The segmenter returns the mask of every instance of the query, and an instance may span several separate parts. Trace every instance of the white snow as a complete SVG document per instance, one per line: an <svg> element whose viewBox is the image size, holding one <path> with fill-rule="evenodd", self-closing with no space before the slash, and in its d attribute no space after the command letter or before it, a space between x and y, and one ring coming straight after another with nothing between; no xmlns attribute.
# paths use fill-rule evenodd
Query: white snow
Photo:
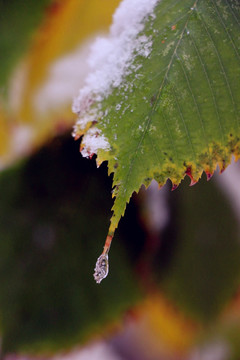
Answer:
<svg viewBox="0 0 240 360"><path fill-rule="evenodd" d="M85 135L81 146L82 148L81 153L83 157L90 157L94 154L96 154L99 149L109 150L110 146L104 135L101 135L101 130L95 127L89 129Z"/></svg>
<svg viewBox="0 0 240 360"><path fill-rule="evenodd" d="M123 358L116 354L114 350L111 346L106 343L102 342L98 342L98 343L90 345L82 349L76 349L76 350L64 355L58 355L49 360L102 360L100 359L109 360L123 360Z"/></svg>
<svg viewBox="0 0 240 360"><path fill-rule="evenodd" d="M82 348L76 348L69 352L63 353L58 354L50 357L31 356L23 355L12 354L8 354L3 358L6 360L34 360L38 359L38 360L42 359L49 360L103 360L101 359L108 360L124 360L121 356L117 354L113 347L106 342L102 341L98 341L98 342L90 344Z"/></svg>
<svg viewBox="0 0 240 360"><path fill-rule="evenodd" d="M195 348L188 359L189 360L226 360L232 358L231 350L230 349L229 345L225 340L221 339L220 339L208 344L201 345L203 346Z"/></svg>
<svg viewBox="0 0 240 360"><path fill-rule="evenodd" d="M72 99L77 93L81 84L82 86L89 71L89 67L86 60L90 52L90 48L94 38L91 37L69 54L68 54L53 62L48 71L48 76L47 81L35 92L33 100L35 111L42 114L47 113L51 110L55 111L57 109L72 103Z"/></svg>
<svg viewBox="0 0 240 360"><path fill-rule="evenodd" d="M11 132L11 138L10 148L12 153L18 155L23 155L28 153L29 149L29 144L33 141L34 137L34 130L32 126L30 125L17 125L12 127Z"/></svg>
<svg viewBox="0 0 240 360"><path fill-rule="evenodd" d="M143 31L146 19L150 16L154 17L153 11L155 6L159 0L123 0L120 4L113 16L113 23L111 27L109 36L97 38L92 47L90 56L88 62L90 68L90 72L85 81L85 86L80 90L79 95L74 101L73 106L73 112L79 114L79 118L75 126L73 134L81 133L85 128L88 123L99 117L98 113L101 109L100 103L106 96L110 94L113 88L119 87L124 76L139 69L134 68L133 61L137 55L148 57L151 52L152 44L151 37L140 34ZM93 149L92 143L93 139L91 136L87 137L90 131L89 129L84 137L84 142L87 148L89 139L91 143ZM92 114L89 111L93 102L98 104L94 105L97 113ZM106 147L106 138L103 143ZM83 157L87 154L82 152Z"/></svg>
<svg viewBox="0 0 240 360"><path fill-rule="evenodd" d="M240 220L240 190L239 186L240 176L240 161L234 162L236 161L233 157L231 163L227 168L221 175L217 174L214 176L217 181L218 185L220 186L227 196L230 201L230 204L235 212L236 217Z"/></svg>

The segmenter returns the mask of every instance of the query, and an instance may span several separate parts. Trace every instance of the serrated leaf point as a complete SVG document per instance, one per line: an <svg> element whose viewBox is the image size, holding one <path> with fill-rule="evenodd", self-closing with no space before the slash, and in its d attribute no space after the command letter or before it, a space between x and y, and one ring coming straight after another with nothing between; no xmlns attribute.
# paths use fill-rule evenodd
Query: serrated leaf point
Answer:
<svg viewBox="0 0 240 360"><path fill-rule="evenodd" d="M214 173L215 172L210 172L207 170L205 170L206 176L207 177L207 181L209 181L212 177Z"/></svg>
<svg viewBox="0 0 240 360"><path fill-rule="evenodd" d="M173 191L177 189L179 185L180 184L172 184L171 192L172 191Z"/></svg>
<svg viewBox="0 0 240 360"><path fill-rule="evenodd" d="M190 166L188 166L186 172L185 172L188 177L189 175L190 181L191 179L190 186L191 186L195 185L198 181L199 180L198 178L194 178L193 176L192 167Z"/></svg>

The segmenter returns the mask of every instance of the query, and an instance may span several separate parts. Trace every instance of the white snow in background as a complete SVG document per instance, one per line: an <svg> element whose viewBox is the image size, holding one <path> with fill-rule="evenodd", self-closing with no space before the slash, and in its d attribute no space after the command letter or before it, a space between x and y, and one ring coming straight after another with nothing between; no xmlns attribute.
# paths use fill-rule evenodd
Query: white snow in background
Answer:
<svg viewBox="0 0 240 360"><path fill-rule="evenodd" d="M28 356L13 354L9 354L4 357L4 360L123 360L123 358L116 354L114 350L111 346L104 342L99 342L94 344L87 346L82 349L81 348L73 350L65 354L61 354L50 357Z"/></svg>
<svg viewBox="0 0 240 360"><path fill-rule="evenodd" d="M230 201L230 203L239 221L240 221L240 186L239 188L240 180L240 161L235 162L233 157L231 164L230 164L227 168L222 174L215 177L219 186L220 186L222 190L227 196Z"/></svg>
<svg viewBox="0 0 240 360"><path fill-rule="evenodd" d="M163 186L160 190L158 184L154 179L150 185L146 192L146 196L145 203L147 210L147 217L150 229L156 233L160 233L166 226L169 221L170 217L169 210L169 206L167 197L169 190L167 186Z"/></svg>
<svg viewBox="0 0 240 360"><path fill-rule="evenodd" d="M10 148L12 153L17 155L16 156L18 157L18 155L21 156L28 154L29 150L29 144L33 141L34 135L34 130L31 125L21 125L19 126L14 126L11 131L10 141L11 143Z"/></svg>
<svg viewBox="0 0 240 360"><path fill-rule="evenodd" d="M17 124L16 123L9 126L9 134L8 147L6 151L0 157L0 171L10 166L19 159L26 156L30 155L33 149L32 146L35 140L36 136L35 130L31 124L27 125Z"/></svg>
<svg viewBox="0 0 240 360"><path fill-rule="evenodd" d="M89 346L82 350L77 350L68 354L60 356L56 356L51 359L52 360L123 360L123 358L118 356L111 347L107 344L103 342L101 344L100 342L90 346Z"/></svg>
<svg viewBox="0 0 240 360"><path fill-rule="evenodd" d="M47 113L50 109L55 110L62 106L62 105L71 104L73 98L78 92L79 86L84 84L84 81L89 71L89 66L87 60L90 52L90 48L94 38L90 38L73 52L59 59L52 64L49 70L48 78L41 88L37 90L33 100L35 109L40 113Z"/></svg>
<svg viewBox="0 0 240 360"><path fill-rule="evenodd" d="M209 344L207 344L198 348L194 350L188 359L189 360L229 360L231 357L231 353L229 345L224 340L220 340Z"/></svg>
<svg viewBox="0 0 240 360"><path fill-rule="evenodd" d="M88 114L92 102L99 102L105 98L115 87L119 87L124 76L135 70L133 64L134 56L140 55L147 58L151 52L152 43L151 38L144 35L138 36L144 28L146 18L150 16L154 18L153 11L155 6L159 0L123 0L120 4L113 16L113 23L111 27L109 36L97 38L91 49L91 53L88 62L90 68L90 72L85 81L85 86L80 90L79 95L74 101L73 106L73 111L79 115L79 118L74 129L73 136L77 133L84 129L86 125L94 120L92 114ZM101 111L100 106L98 106L97 111ZM85 134L85 143L87 146L86 136Z"/></svg>

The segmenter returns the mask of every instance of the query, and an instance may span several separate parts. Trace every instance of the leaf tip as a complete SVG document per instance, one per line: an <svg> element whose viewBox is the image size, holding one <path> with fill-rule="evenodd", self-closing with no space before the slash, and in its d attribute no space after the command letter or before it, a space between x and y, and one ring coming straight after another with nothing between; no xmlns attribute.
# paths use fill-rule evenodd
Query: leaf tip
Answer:
<svg viewBox="0 0 240 360"><path fill-rule="evenodd" d="M172 186L171 191L173 191L177 189L179 185L180 184L176 184L172 183Z"/></svg>
<svg viewBox="0 0 240 360"><path fill-rule="evenodd" d="M206 175L207 179L208 182L212 177L214 173L215 172L211 172L207 170L205 170Z"/></svg>
<svg viewBox="0 0 240 360"><path fill-rule="evenodd" d="M195 179L192 174L192 167L190 166L188 166L185 172L186 175L188 175L191 181L189 186L191 186L195 185L198 181L198 179Z"/></svg>

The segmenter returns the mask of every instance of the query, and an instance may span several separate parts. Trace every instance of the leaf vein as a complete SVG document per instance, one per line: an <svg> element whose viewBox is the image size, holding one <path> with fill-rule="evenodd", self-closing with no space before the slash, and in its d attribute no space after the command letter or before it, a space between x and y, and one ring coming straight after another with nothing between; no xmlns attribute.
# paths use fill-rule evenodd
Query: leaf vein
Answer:
<svg viewBox="0 0 240 360"><path fill-rule="evenodd" d="M136 155L141 147L144 139L149 128L152 118L151 114L155 111L160 98L163 87L166 81L171 67L176 54L176 52L180 44L183 37L183 35L187 26L191 15L196 8L198 1L199 0L195 0L191 9L188 13L188 17L181 33L178 40L175 48L172 55L169 63L167 67L166 72L159 89L158 94L153 105L152 109L147 121L143 132L138 143L135 151L132 157L132 159L127 173L125 182L125 186L127 186L129 179L134 163L136 159ZM194 156L196 157L194 151L194 149L192 148ZM189 137L189 132L188 135Z"/></svg>
<svg viewBox="0 0 240 360"><path fill-rule="evenodd" d="M189 80L189 77L184 68L181 58L179 56L179 62L183 73L187 83L188 88L192 97L194 104L195 107L197 111L199 122L200 122L203 134L205 143L208 149L208 142L206 132L204 125L202 116L194 94L193 91L192 87Z"/></svg>
<svg viewBox="0 0 240 360"><path fill-rule="evenodd" d="M220 66L223 74L223 76L228 87L229 89L230 87L229 83L228 81L226 72L223 64L221 58L220 54L216 46L210 33L207 28L206 24L203 18L201 16L201 20L204 27L206 33L208 37L212 44L213 48L215 52ZM214 96L213 98L215 103L215 107L217 114L218 119L219 121L219 125L221 133L222 138L224 141L223 127L220 115L218 109L216 97L214 91L211 93L215 95ZM209 80L209 85L210 83L210 78ZM212 91L213 90L212 86L211 87Z"/></svg>
<svg viewBox="0 0 240 360"><path fill-rule="evenodd" d="M240 61L240 57L235 45L235 44L231 36L228 31L226 26L222 18L222 17L219 12L218 8L215 3L214 1L211 1L216 11L218 17L223 26L224 29L231 43L234 50L235 51L238 58Z"/></svg>
<svg viewBox="0 0 240 360"><path fill-rule="evenodd" d="M186 124L186 122L183 115L182 110L180 106L179 102L175 89L174 85L172 83L173 94L176 101L177 106L182 122L184 126L185 131L188 139L189 144L191 148L192 153L195 160L196 162L196 154L194 150L193 144L191 140L190 132Z"/></svg>
<svg viewBox="0 0 240 360"><path fill-rule="evenodd" d="M193 36L191 35L189 35L191 39L200 62L203 69L204 74L207 80L208 85L211 93L214 106L218 121L221 133L223 131L221 123L221 120L217 105L216 96L211 84L211 82L205 65L203 60L199 49L198 48Z"/></svg>
<svg viewBox="0 0 240 360"><path fill-rule="evenodd" d="M180 44L184 34L185 30L186 29L191 15L195 8L196 8L198 0L195 0L190 12L189 13L187 20L180 35L175 48L172 55L166 70L166 72L159 89L158 94L156 98L155 103L153 107L153 110L157 109L156 108L161 95L162 89L168 76L168 74L172 65L174 58L176 55L177 50Z"/></svg>
<svg viewBox="0 0 240 360"><path fill-rule="evenodd" d="M229 4L229 2L225 0L225 2L229 8L238 25L240 26L240 21L239 23L238 19L235 14L232 8Z"/></svg>

